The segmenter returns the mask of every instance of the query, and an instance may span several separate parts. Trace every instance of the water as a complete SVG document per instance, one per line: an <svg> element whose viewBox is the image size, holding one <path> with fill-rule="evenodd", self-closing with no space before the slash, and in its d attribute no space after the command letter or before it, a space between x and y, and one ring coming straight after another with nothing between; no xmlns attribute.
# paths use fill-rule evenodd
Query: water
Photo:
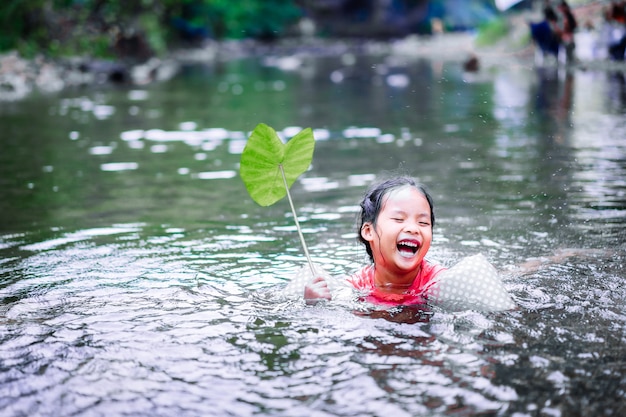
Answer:
<svg viewBox="0 0 626 417"><path fill-rule="evenodd" d="M463 73L460 62L398 57L347 55L277 60L252 58L188 68L173 81L141 88L88 88L0 104L1 143L0 175L0 411L7 416L113 415L188 416L432 416L436 415L617 416L626 411L626 290L624 284L626 197L626 91L623 73L575 70L568 75L553 69L536 70L520 62L505 62L473 74ZM428 185L435 199L437 220L430 258L449 266L468 255L484 253L499 271L521 309L502 313L438 311L427 321L365 317L339 305L311 307L272 298L272 290L283 284L305 263L287 202L260 208L249 197L237 174L239 157L249 131L262 121L291 136L303 126L315 128L317 141L313 166L291 189L312 257L335 275L353 271L368 260L355 238L356 203L372 179L384 171L409 172Z"/></svg>

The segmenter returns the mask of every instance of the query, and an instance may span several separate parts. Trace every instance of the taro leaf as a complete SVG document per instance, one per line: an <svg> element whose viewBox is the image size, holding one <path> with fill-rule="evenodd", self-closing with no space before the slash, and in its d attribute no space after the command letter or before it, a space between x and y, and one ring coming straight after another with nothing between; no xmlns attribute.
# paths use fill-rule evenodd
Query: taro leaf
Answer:
<svg viewBox="0 0 626 417"><path fill-rule="evenodd" d="M262 206L270 206L287 195L287 191L281 173L281 165L284 171L288 188L292 185L298 177L308 169L312 160L315 142L312 130L308 127L300 132L285 144L281 140L273 128L261 123L253 131L243 151L240 162L240 175L252 199Z"/></svg>

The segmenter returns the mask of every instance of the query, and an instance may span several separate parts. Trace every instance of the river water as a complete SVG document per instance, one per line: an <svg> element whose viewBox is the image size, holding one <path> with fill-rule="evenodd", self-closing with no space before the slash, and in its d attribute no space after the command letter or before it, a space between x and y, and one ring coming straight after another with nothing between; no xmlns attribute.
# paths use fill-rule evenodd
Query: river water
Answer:
<svg viewBox="0 0 626 417"><path fill-rule="evenodd" d="M626 258L626 90L623 72L538 69L520 62L503 62L474 73L464 73L460 61L340 53L240 59L187 67L172 81L146 86L87 88L0 104L0 413L4 416L476 416L617 416L626 413ZM312 167L292 186L292 195L312 258L334 275L350 273L368 261L355 236L356 205L369 183L384 173L409 173L427 185L434 196L437 221L429 259L449 266L466 256L483 253L497 269L520 309L498 313L434 310L429 320L413 322L363 316L339 305L311 306L270 296L305 264L289 206L285 200L266 208L252 202L238 176L238 162L248 134L261 121L290 137L306 126L315 129L316 147Z"/></svg>

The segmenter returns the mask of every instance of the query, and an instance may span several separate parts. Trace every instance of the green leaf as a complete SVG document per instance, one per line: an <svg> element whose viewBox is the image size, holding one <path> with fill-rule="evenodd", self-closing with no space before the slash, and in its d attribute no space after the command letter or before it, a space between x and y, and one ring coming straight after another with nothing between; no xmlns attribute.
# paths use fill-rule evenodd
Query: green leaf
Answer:
<svg viewBox="0 0 626 417"><path fill-rule="evenodd" d="M288 188L292 185L298 177L308 169L312 160L315 142L312 130L308 128L304 129L285 144L280 139L274 129L261 123L253 131L243 151L240 162L240 175L252 199L262 206L269 206L286 196L287 192L281 173L281 165L284 172Z"/></svg>

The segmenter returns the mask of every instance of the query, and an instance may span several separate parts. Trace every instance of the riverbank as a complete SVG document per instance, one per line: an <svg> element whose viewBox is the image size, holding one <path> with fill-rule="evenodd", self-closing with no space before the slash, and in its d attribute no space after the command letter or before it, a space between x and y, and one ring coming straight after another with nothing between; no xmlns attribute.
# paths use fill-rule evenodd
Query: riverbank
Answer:
<svg viewBox="0 0 626 417"><path fill-rule="evenodd" d="M14 52L0 55L0 101L11 101L23 99L33 92L54 93L66 88L112 84L144 85L168 80L175 76L182 66L189 64L199 64L230 60L248 56L285 57L342 55L346 53L439 55L444 59L463 56L472 49L473 36L466 33L457 33L431 37L411 37L394 42L372 40L300 38L285 39L274 43L264 43L246 40L242 41L210 42L199 48L174 50L166 58L152 58L142 63L136 64L79 57L51 59L41 55L34 59L27 59Z"/></svg>
<svg viewBox="0 0 626 417"><path fill-rule="evenodd" d="M41 56L34 59L26 59L13 52L0 56L0 101L11 101L23 99L33 92L52 93L68 88L114 84L141 85L165 81L175 76L182 66L193 64L208 64L251 56L296 58L290 61L279 60L281 64L288 65L305 56L335 56L347 54L391 55L407 57L427 57L450 61L463 61L476 56L483 60L483 64L502 62L500 49L507 49L506 54L511 54L511 48L475 48L475 34L467 32L458 32L427 36L412 36L392 41L353 39L325 39L310 37L284 39L279 42L264 43L247 40L241 41L210 42L199 48L174 50L166 58L152 58L143 63L131 65L127 63L92 59L85 57L51 59ZM522 56L527 52L521 51Z"/></svg>
<svg viewBox="0 0 626 417"><path fill-rule="evenodd" d="M118 62L77 57L56 59L51 59L40 56L34 59L27 59L20 56L14 51L0 56L0 101L11 101L23 99L33 92L52 93L60 91L66 88L120 83L138 85L143 85L157 81L162 81L172 78L178 71L180 64L176 59L171 58L163 59L153 58L141 64L131 65Z"/></svg>
<svg viewBox="0 0 626 417"><path fill-rule="evenodd" d="M153 58L141 63L116 62L79 57L52 59L41 56L34 59L26 59L13 52L0 55L0 101L11 101L23 99L33 92L53 93L67 88L110 84L145 85L168 80L175 76L183 65L230 60L247 56L286 57L337 55L348 53L382 54L415 57L424 57L463 62L476 61L476 69L507 65L534 65L534 48L529 38L528 23L541 18L535 12L508 16L509 34L491 46L476 46L476 34L469 32L442 33L430 36L409 36L403 39L388 41L356 39L325 39L308 36L284 39L273 43L265 43L248 40L241 41L207 42L203 47L173 51L163 58ZM568 68L611 70L626 70L626 63L606 60L590 53L597 31L586 30L577 33L579 59ZM597 12L585 14L585 25L589 22L599 24ZM547 65L557 65L556 61Z"/></svg>

